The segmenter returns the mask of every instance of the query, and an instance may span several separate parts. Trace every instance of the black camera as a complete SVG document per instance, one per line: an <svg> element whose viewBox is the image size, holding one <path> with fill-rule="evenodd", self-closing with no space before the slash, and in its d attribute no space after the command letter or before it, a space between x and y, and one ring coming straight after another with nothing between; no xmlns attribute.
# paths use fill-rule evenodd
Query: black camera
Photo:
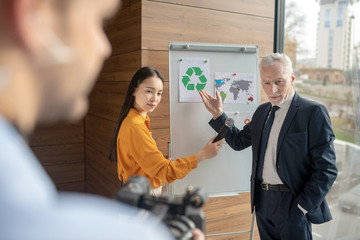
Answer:
<svg viewBox="0 0 360 240"><path fill-rule="evenodd" d="M123 185L114 198L119 201L148 211L161 219L170 230L174 237L178 240L185 240L192 239L192 231L197 227L205 233L205 215L201 208L207 199L207 196L202 188L196 188L188 187L184 196L179 196L168 194L163 194L160 196L154 196L150 195L150 185L148 180L143 176L134 176L129 179L127 183Z"/></svg>

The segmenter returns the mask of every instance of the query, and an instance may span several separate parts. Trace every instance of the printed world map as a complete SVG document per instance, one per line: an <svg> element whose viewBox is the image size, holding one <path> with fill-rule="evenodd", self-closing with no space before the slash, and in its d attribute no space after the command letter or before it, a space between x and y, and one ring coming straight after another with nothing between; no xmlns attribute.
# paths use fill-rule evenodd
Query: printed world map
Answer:
<svg viewBox="0 0 360 240"><path fill-rule="evenodd" d="M223 103L233 103L250 104L255 103L256 89L255 74L235 73L215 72L215 89L219 91Z"/></svg>

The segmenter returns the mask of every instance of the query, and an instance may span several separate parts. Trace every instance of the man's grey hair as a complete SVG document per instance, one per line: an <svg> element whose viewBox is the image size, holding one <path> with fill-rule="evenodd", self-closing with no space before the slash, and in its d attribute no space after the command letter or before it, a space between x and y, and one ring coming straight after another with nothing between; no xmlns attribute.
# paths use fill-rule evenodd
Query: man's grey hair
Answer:
<svg viewBox="0 0 360 240"><path fill-rule="evenodd" d="M285 54L283 53L272 53L262 58L262 59L259 66L261 71L261 68L264 66L272 66L274 62L278 61L279 62L283 63L290 72L291 73L293 72L291 59Z"/></svg>

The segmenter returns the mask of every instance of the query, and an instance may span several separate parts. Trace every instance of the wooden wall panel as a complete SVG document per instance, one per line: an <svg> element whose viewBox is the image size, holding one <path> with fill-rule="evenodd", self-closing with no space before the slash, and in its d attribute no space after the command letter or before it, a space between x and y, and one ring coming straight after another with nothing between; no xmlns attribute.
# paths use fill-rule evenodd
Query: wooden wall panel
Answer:
<svg viewBox="0 0 360 240"><path fill-rule="evenodd" d="M115 186L119 186L119 182L116 169L117 167L115 162L110 162L107 157L109 155L105 155L100 152L97 151L93 148L90 147L86 149L86 152L89 156L87 163L87 167L90 166L95 170L102 176L105 181L108 181L112 183L111 185Z"/></svg>
<svg viewBox="0 0 360 240"><path fill-rule="evenodd" d="M141 50L125 53L117 55L112 55L104 64L102 71L98 80L99 82L106 81L126 81L130 82L131 79L135 72L140 68L141 64Z"/></svg>
<svg viewBox="0 0 360 240"><path fill-rule="evenodd" d="M61 183L56 183L56 186L59 191L65 191L70 192L68 191L75 192L85 192L85 180L77 182Z"/></svg>
<svg viewBox="0 0 360 240"><path fill-rule="evenodd" d="M78 144L68 144L32 147L33 152L38 158L56 185L58 190L84 192L85 190L85 180L84 157L84 143Z"/></svg>
<svg viewBox="0 0 360 240"><path fill-rule="evenodd" d="M82 161L83 162L72 163L57 165L48 165L44 166L50 176L54 181L56 183L65 183L80 182L85 180L84 171L84 162Z"/></svg>
<svg viewBox="0 0 360 240"><path fill-rule="evenodd" d="M33 147L32 149L36 156L41 159L41 163L45 166L56 165L76 163L80 163L84 161L84 143L79 143L77 144L68 144L44 146Z"/></svg>
<svg viewBox="0 0 360 240"><path fill-rule="evenodd" d="M32 147L41 146L61 145L65 144L84 143L84 125L83 120L79 122L75 124L60 123L52 126L43 126L37 127L35 131L30 140L30 144Z"/></svg>
<svg viewBox="0 0 360 240"><path fill-rule="evenodd" d="M86 131L85 130L86 140L85 150L86 158L86 191L90 193L98 194L109 197L113 196L119 187L119 183L117 176L116 164L108 160L110 144L113 133L115 122L104 119L91 115L87 115L85 119Z"/></svg>
<svg viewBox="0 0 360 240"><path fill-rule="evenodd" d="M167 156L169 153L169 148L168 148L170 140L170 131L167 127L166 129L152 129L152 132L154 139L156 142L158 149L162 152L164 156Z"/></svg>
<svg viewBox="0 0 360 240"><path fill-rule="evenodd" d="M115 184L118 182L120 184L118 180L117 182L112 182L106 181L103 177L103 175L99 174L91 165L87 165L86 170L87 175L86 178L86 192L92 194L100 195L105 197L112 198L118 190L119 188L120 190L120 186L119 184L118 188Z"/></svg>
<svg viewBox="0 0 360 240"><path fill-rule="evenodd" d="M144 1L143 3L142 16L143 20L142 29L142 49L163 50L168 50L168 42L176 41L177 42L201 42L231 44L254 44L259 46L261 55L271 53L273 45L273 29L274 22L273 18L254 16L208 9L194 8L194 7L170 4L160 2Z"/></svg>
<svg viewBox="0 0 360 240"><path fill-rule="evenodd" d="M208 237L205 239L210 240L249 240L250 238L250 233L242 233L240 234L236 234L226 235L218 236ZM256 239L260 239L258 238L253 238Z"/></svg>
<svg viewBox="0 0 360 240"><path fill-rule="evenodd" d="M253 215L251 214L250 201L250 193L239 193L241 194L238 196L225 197L209 198L203 209L206 215L206 226L208 235L212 234L216 234L233 232L237 232L250 231ZM208 239L214 240L221 239L249 239L250 233L244 234L226 235L209 237ZM258 234L256 228L254 239L259 239Z"/></svg>
<svg viewBox="0 0 360 240"><path fill-rule="evenodd" d="M229 232L243 231L247 231L251 229L252 216L250 212L250 206L249 201L248 194L244 193L245 196L229 197L222 197L214 200L213 202L211 198L204 208L205 213L206 211L207 227L207 234L211 234ZM221 205L221 208L218 206Z"/></svg>
<svg viewBox="0 0 360 240"><path fill-rule="evenodd" d="M168 3L179 5L182 5L190 7L211 9L211 10L227 12L238 13L246 15L251 15L264 17L273 18L275 9L274 8L274 2L267 0L255 0L251 1L247 0L228 0L224 1L214 0L199 1L189 0L150 0L148 1Z"/></svg>
<svg viewBox="0 0 360 240"><path fill-rule="evenodd" d="M128 53L134 51L138 51L141 46L141 0L132 0L130 1L125 1L121 9L110 21L106 23L105 31L111 43L113 51L112 54L114 55L118 55L122 53Z"/></svg>
<svg viewBox="0 0 360 240"><path fill-rule="evenodd" d="M86 191L89 193L99 194L110 198L114 196L116 192L120 189L120 182L117 177L116 163L111 162L107 159L107 155L97 151L90 145L86 149L87 158L86 165Z"/></svg>
<svg viewBox="0 0 360 240"><path fill-rule="evenodd" d="M165 81L169 82L169 71L168 58L169 58L167 50L156 51L148 50L142 50L141 61L142 66L149 66L153 67L159 71L162 75Z"/></svg>
<svg viewBox="0 0 360 240"><path fill-rule="evenodd" d="M204 209L207 213L206 216L209 220L223 217L228 215L232 213L239 213L243 212L250 213L250 194L248 193L241 193L239 194L241 195L237 196L209 198L206 204L205 205ZM218 206L221 202L221 209L218 209Z"/></svg>
<svg viewBox="0 0 360 240"><path fill-rule="evenodd" d="M90 96L90 101L91 103L89 109L88 115L91 115L115 122L117 121L121 106L125 98L126 93L129 82L97 82L93 91ZM87 124L85 128L88 128Z"/></svg>
<svg viewBox="0 0 360 240"><path fill-rule="evenodd" d="M101 153L102 155L107 156L109 152L110 144L113 135L113 131L115 127L115 122L100 118L96 116L88 115L87 115L85 119L86 128L85 132L86 136L86 145L85 150L88 146L94 148L96 151Z"/></svg>
<svg viewBox="0 0 360 240"><path fill-rule="evenodd" d="M30 139L30 145L33 151L55 184L58 190L84 192L85 190L85 172L84 163L85 159L84 154L84 125L83 120L74 124L61 123L51 126L43 126L36 128L35 132Z"/></svg>

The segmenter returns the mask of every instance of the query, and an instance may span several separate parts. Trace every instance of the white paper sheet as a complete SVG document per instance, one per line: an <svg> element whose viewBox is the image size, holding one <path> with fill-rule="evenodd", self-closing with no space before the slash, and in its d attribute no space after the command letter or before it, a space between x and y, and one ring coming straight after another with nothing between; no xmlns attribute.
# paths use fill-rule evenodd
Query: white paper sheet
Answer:
<svg viewBox="0 0 360 240"><path fill-rule="evenodd" d="M210 78L209 59L198 57L184 57L179 59L179 102L202 102L201 98L198 92L201 88L209 92L210 86Z"/></svg>

